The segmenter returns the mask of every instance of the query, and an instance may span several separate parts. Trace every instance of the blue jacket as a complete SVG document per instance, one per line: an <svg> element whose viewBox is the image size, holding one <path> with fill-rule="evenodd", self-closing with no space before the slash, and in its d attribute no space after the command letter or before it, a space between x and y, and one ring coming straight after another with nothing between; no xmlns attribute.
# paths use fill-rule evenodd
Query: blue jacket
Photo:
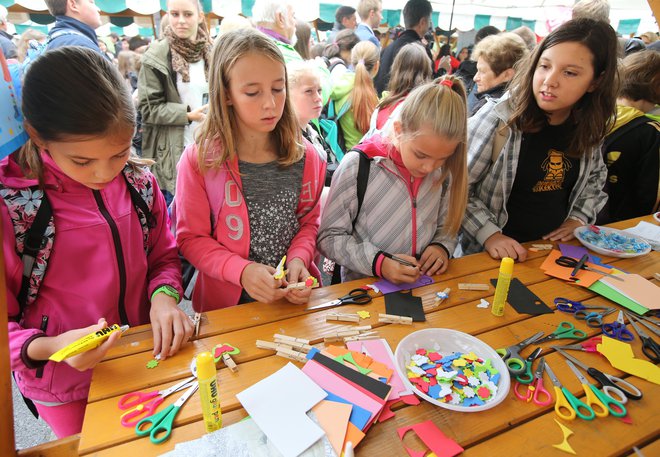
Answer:
<svg viewBox="0 0 660 457"><path fill-rule="evenodd" d="M355 33L361 41L366 41L366 40L370 41L376 45L380 49L381 47L381 43L376 37L372 30L364 23L357 24L357 27Z"/></svg>
<svg viewBox="0 0 660 457"><path fill-rule="evenodd" d="M95 31L89 26L78 20L68 16L56 16L56 21L55 26L49 31L49 38L53 37L48 44L46 50L50 50L65 46L80 46L89 48L102 54L98 44Z"/></svg>

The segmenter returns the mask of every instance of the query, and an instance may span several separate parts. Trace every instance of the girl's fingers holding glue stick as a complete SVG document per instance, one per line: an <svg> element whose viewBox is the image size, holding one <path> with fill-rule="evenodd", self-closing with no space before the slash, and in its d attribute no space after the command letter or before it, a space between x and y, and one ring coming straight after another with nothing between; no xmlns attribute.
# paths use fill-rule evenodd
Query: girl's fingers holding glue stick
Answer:
<svg viewBox="0 0 660 457"><path fill-rule="evenodd" d="M96 348L90 350L75 356L65 359L65 362L74 368L80 371L85 371L92 368L102 360L108 351L121 336L121 331L116 331L111 334L106 341ZM99 330L107 325L105 324L96 329Z"/></svg>

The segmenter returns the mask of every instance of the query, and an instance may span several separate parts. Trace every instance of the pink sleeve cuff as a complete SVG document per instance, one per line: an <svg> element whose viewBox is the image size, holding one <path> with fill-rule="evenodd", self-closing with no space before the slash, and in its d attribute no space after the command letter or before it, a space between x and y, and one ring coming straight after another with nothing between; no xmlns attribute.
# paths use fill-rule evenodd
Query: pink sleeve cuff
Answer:
<svg viewBox="0 0 660 457"><path fill-rule="evenodd" d="M374 271L375 269L375 271L376 276L383 278L381 270L383 261L384 261L385 257L382 253L378 253L376 259Z"/></svg>

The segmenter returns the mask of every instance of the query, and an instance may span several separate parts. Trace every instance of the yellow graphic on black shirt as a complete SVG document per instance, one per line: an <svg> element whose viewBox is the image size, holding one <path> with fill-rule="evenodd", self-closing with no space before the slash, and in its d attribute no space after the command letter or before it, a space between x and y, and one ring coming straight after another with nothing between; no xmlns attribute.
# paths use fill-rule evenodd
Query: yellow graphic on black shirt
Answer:
<svg viewBox="0 0 660 457"><path fill-rule="evenodd" d="M566 172L572 167L570 161L565 159L563 153L559 151L552 149L548 153L548 157L543 161L541 167L546 172L546 176L533 187L533 192L542 192L560 190L562 187Z"/></svg>

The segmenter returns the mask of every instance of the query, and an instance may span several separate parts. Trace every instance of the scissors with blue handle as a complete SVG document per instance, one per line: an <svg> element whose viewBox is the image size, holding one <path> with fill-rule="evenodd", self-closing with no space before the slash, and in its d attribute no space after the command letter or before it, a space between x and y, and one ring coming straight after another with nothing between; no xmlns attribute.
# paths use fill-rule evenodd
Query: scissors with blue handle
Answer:
<svg viewBox="0 0 660 457"><path fill-rule="evenodd" d="M579 380L585 393L586 404L592 409L597 417L605 417L610 414L616 417L624 417L627 413L625 406L600 390L594 385L588 382L588 381L570 360L565 361Z"/></svg>
<svg viewBox="0 0 660 457"><path fill-rule="evenodd" d="M561 297L557 297L554 301L558 310L562 312L573 314L576 319L581 320L585 320L588 326L592 328L598 328L602 326L602 318L607 315L613 313L616 309L612 307L594 306L583 305L581 302L574 301ZM600 310L600 312L596 312L596 310Z"/></svg>
<svg viewBox="0 0 660 457"><path fill-rule="evenodd" d="M158 407L164 400L164 398L189 386L194 382L195 377L191 376L172 386L166 389L159 391L145 392L147 393L137 391L128 393L121 398L118 403L118 407L123 410L131 409L121 416L121 424L126 427L133 427L143 418L153 415Z"/></svg>
<svg viewBox="0 0 660 457"><path fill-rule="evenodd" d="M542 347L538 347L537 349L532 352L532 354L525 359L525 367L524 372L520 374L515 377L517 382L521 384L531 384L535 378L532 370L534 360L539 356L542 351Z"/></svg>
<svg viewBox="0 0 660 457"><path fill-rule="evenodd" d="M544 388L543 381L543 373L545 369L545 358L541 357L539 360L539 364L533 376L534 381L533 385L528 385L525 393L524 394L519 391L519 388L525 384L518 382L515 384L514 391L515 395L520 399L527 402L532 402L537 405L542 406L546 406L552 403L552 395Z"/></svg>
<svg viewBox="0 0 660 457"><path fill-rule="evenodd" d="M193 385L174 403L158 413L140 420L137 424L135 429L137 436L144 436L149 435L151 443L159 444L167 440L171 435L175 418L183 404L195 393L200 385L195 381ZM143 428L146 423L147 426Z"/></svg>
<svg viewBox="0 0 660 457"><path fill-rule="evenodd" d="M515 376L524 373L526 367L524 359L520 355L519 351L530 344L534 343L539 338L543 335L543 332L539 332L515 345L504 348L497 349L496 351L502 358L505 362L510 373Z"/></svg>
<svg viewBox="0 0 660 457"><path fill-rule="evenodd" d="M567 353L561 347L555 346L551 346L559 353L574 364L582 368L593 378L601 384L603 392L620 403L625 404L628 399L638 400L642 398L642 392L631 383L620 378L601 371L584 363Z"/></svg>
<svg viewBox="0 0 660 457"><path fill-rule="evenodd" d="M620 340L620 341L629 342L634 340L634 335L626 328L623 312L619 311L618 317L614 322L610 323L603 324L602 328L603 332L606 336Z"/></svg>
<svg viewBox="0 0 660 457"><path fill-rule="evenodd" d="M549 341L552 341L558 339L582 339L587 337L586 332L575 328L575 326L569 322L565 321L562 321L554 332L539 340L534 343L539 344Z"/></svg>
<svg viewBox="0 0 660 457"><path fill-rule="evenodd" d="M585 270L599 274L607 277L612 278L623 281L623 278L613 274L604 272L600 270L590 267L585 264L588 259L588 255L585 254L580 260L571 257L565 256L561 256L555 260L555 264L562 266L572 268L571 277L575 278L577 274L580 270Z"/></svg>
<svg viewBox="0 0 660 457"><path fill-rule="evenodd" d="M349 304L358 304L362 305L370 303L372 301L372 297L368 293L368 292L359 288L357 288L352 290L346 295L337 299L322 303L321 304L312 306L307 308L309 310L318 309L335 306Z"/></svg>
<svg viewBox="0 0 660 457"><path fill-rule="evenodd" d="M654 363L660 362L660 345L657 343L637 325L634 316L628 315L630 323L631 323L642 341L642 351L646 357L650 359Z"/></svg>
<svg viewBox="0 0 660 457"><path fill-rule="evenodd" d="M561 418L567 420L574 420L577 416L584 420L591 420L595 418L595 412L590 406L582 402L563 386L547 363L546 362L545 368L553 384L556 397L555 408L554 408L557 415Z"/></svg>

